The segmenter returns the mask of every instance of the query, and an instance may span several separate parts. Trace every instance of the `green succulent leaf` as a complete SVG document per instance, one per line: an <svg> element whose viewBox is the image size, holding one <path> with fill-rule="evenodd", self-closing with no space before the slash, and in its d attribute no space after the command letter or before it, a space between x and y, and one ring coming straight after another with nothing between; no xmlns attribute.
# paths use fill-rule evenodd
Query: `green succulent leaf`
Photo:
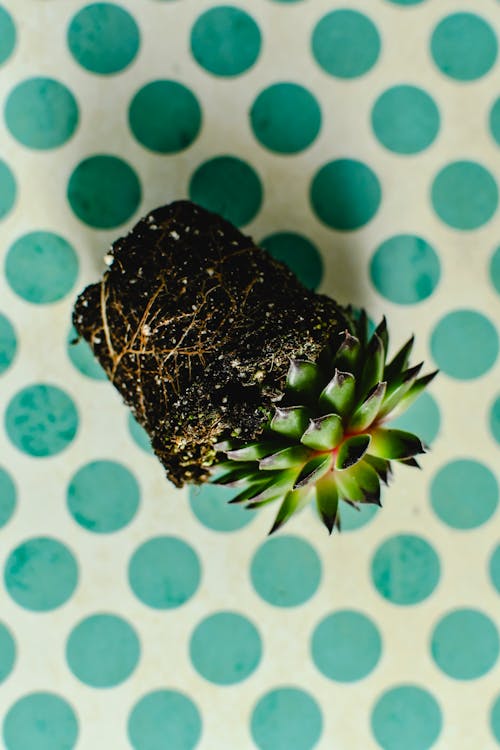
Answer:
<svg viewBox="0 0 500 750"><path fill-rule="evenodd" d="M333 462L333 454L327 453L313 458L305 464L297 478L294 485L294 489L316 482L331 469Z"/></svg>
<svg viewBox="0 0 500 750"><path fill-rule="evenodd" d="M391 361L385 367L383 379L390 382L408 367L410 355L414 344L414 336L412 336L397 353Z"/></svg>
<svg viewBox="0 0 500 750"><path fill-rule="evenodd" d="M276 407L275 413L271 421L270 426L273 431L290 439L299 440L307 427L312 414L308 408L304 406L293 406L289 407Z"/></svg>
<svg viewBox="0 0 500 750"><path fill-rule="evenodd" d="M343 437L344 432L341 417L337 414L328 414L311 421L301 438L301 443L314 450L332 450L339 445Z"/></svg>
<svg viewBox="0 0 500 750"><path fill-rule="evenodd" d="M385 353L383 341L376 333L374 333L366 349L365 362L361 378L359 397L363 398L378 382L383 382L383 376L385 360Z"/></svg>
<svg viewBox="0 0 500 750"><path fill-rule="evenodd" d="M339 472L335 474L336 483L340 497L345 500L352 503L362 502L364 497L364 493L357 481L352 471L348 470L344 472Z"/></svg>
<svg viewBox="0 0 500 750"><path fill-rule="evenodd" d="M336 368L334 376L322 391L319 397L319 402L320 406L338 414L342 417L350 411L354 403L356 384L355 377L350 373L340 371Z"/></svg>
<svg viewBox="0 0 500 750"><path fill-rule="evenodd" d="M388 384L384 401L380 410L380 417L386 416L394 409L403 397L411 388L415 382L424 363L419 364L401 373L399 377Z"/></svg>
<svg viewBox="0 0 500 750"><path fill-rule="evenodd" d="M396 429L377 428L372 434L370 449L370 454L387 459L407 459L421 453L425 452L424 446L419 438L414 434L404 431Z"/></svg>
<svg viewBox="0 0 500 750"><path fill-rule="evenodd" d="M266 471L273 470L280 470L303 465L312 455L312 451L305 446L301 445L294 445L281 450L260 460L259 464L259 468Z"/></svg>
<svg viewBox="0 0 500 750"><path fill-rule="evenodd" d="M345 440L341 445L338 452L336 461L335 468L340 471L346 470L358 462L363 457L371 443L371 436L368 434L363 434L359 435L356 435Z"/></svg>
<svg viewBox="0 0 500 750"><path fill-rule="evenodd" d="M401 398L396 407L391 410L391 420L399 416L407 410L421 394L438 373L438 369L416 380L406 394Z"/></svg>
<svg viewBox="0 0 500 750"><path fill-rule="evenodd" d="M249 508L260 507L260 506L276 500L286 495L292 488L298 473L298 469L289 469L276 473L269 484L252 497L252 502L245 507Z"/></svg>
<svg viewBox="0 0 500 750"><path fill-rule="evenodd" d="M227 451L227 455L230 460L237 461L257 461L270 454L275 452L281 448L285 447L285 443L266 441L263 442L255 442L249 443L242 447L237 449Z"/></svg>
<svg viewBox="0 0 500 750"><path fill-rule="evenodd" d="M389 480L392 475L391 465L389 460L377 457L371 454L367 453L364 457L363 461L369 464L374 469L381 480L387 485Z"/></svg>
<svg viewBox="0 0 500 750"><path fill-rule="evenodd" d="M380 482L378 474L373 467L364 461L360 461L351 471L360 488L364 494L362 502L380 505Z"/></svg>
<svg viewBox="0 0 500 750"><path fill-rule="evenodd" d="M212 483L231 487L240 485L248 479L248 475L252 473L255 469L255 464L251 463L241 463L220 476L216 476L212 481Z"/></svg>
<svg viewBox="0 0 500 750"><path fill-rule="evenodd" d="M285 496L279 510L274 522L269 532L270 535L277 530L295 513L305 506L310 500L311 489L306 486L288 492Z"/></svg>
<svg viewBox="0 0 500 750"><path fill-rule="evenodd" d="M378 337L381 341L383 345L384 351L384 364L387 355L389 343L389 335L387 326L387 322L385 316L383 316L382 320L375 330L374 335Z"/></svg>
<svg viewBox="0 0 500 750"><path fill-rule="evenodd" d="M369 329L369 324L368 317L365 310L361 308L358 318L355 322L355 334L360 342L361 349L364 350L366 346L368 341Z"/></svg>
<svg viewBox="0 0 500 750"><path fill-rule="evenodd" d="M386 393L386 382L380 382L374 387L365 400L356 410L349 421L349 429L353 431L362 431L367 429L373 422L378 415Z"/></svg>
<svg viewBox="0 0 500 750"><path fill-rule="evenodd" d="M356 364L361 348L359 339L350 334L348 330L345 330L342 335L339 347L335 355L335 365L340 370L352 372L356 369Z"/></svg>
<svg viewBox="0 0 500 750"><path fill-rule="evenodd" d="M330 534L331 534L335 525L338 515L339 495L334 474L330 472L319 479L316 485L316 502L318 511L324 524L327 528Z"/></svg>
<svg viewBox="0 0 500 750"><path fill-rule="evenodd" d="M320 368L314 363L306 360L291 359L286 381L286 389L292 394L306 400L316 396L321 387L321 382L323 378Z"/></svg>
<svg viewBox="0 0 500 750"><path fill-rule="evenodd" d="M275 476L268 474L259 480L251 483L228 502L231 504L236 504L252 500L269 487L275 484L276 480Z"/></svg>

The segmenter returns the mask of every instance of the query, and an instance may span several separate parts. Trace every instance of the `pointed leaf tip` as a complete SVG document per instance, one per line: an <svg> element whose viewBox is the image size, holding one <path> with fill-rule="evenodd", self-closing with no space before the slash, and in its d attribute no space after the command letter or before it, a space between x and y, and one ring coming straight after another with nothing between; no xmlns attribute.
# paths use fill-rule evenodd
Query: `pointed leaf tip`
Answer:
<svg viewBox="0 0 500 750"><path fill-rule="evenodd" d="M352 371L355 367L356 361L360 352L361 347L359 339L353 336L346 328L340 336L340 343L334 358L334 362L338 369Z"/></svg>
<svg viewBox="0 0 500 750"><path fill-rule="evenodd" d="M302 406L293 406L291 407L275 407L275 413L270 424L271 430L290 439L300 439L307 426L312 415L306 407Z"/></svg>
<svg viewBox="0 0 500 750"><path fill-rule="evenodd" d="M371 425L378 415L385 396L387 386L386 382L378 382L372 389L365 400L356 410L350 420L349 425L349 429L353 431L360 431L365 430Z"/></svg>
<svg viewBox="0 0 500 750"><path fill-rule="evenodd" d="M379 382L383 382L384 367L385 361L385 352L384 345L380 337L374 333L366 349L365 358L365 362L361 378L360 392L362 398Z"/></svg>
<svg viewBox="0 0 500 750"><path fill-rule="evenodd" d="M378 457L388 459L407 459L419 454L424 453L425 449L420 438L412 433L395 429L378 428L372 432L372 438L370 446L370 453Z"/></svg>
<svg viewBox="0 0 500 750"><path fill-rule="evenodd" d="M311 361L298 359L291 359L286 381L286 389L297 395L308 398L314 395L320 388L321 377L321 372L318 366Z"/></svg>
<svg viewBox="0 0 500 750"><path fill-rule="evenodd" d="M334 473L328 473L317 482L316 487L316 502L317 508L323 523L331 534L339 516L338 515L339 494L336 484Z"/></svg>
<svg viewBox="0 0 500 750"><path fill-rule="evenodd" d="M408 341L404 344L391 361L391 362L386 365L384 373L384 379L390 381L397 376L408 367L409 360L415 339L413 334Z"/></svg>
<svg viewBox="0 0 500 750"><path fill-rule="evenodd" d="M350 411L354 401L356 384L355 378L353 374L348 372L343 372L336 368L334 376L321 392L319 399L320 406L327 408L333 412L342 416Z"/></svg>
<svg viewBox="0 0 500 750"><path fill-rule="evenodd" d="M392 419L398 417L408 409L437 375L439 371L436 370L428 374L417 379L412 383L410 388L402 395L396 404L392 407L390 412Z"/></svg>
<svg viewBox="0 0 500 750"><path fill-rule="evenodd" d="M301 438L301 442L308 447L315 450L333 450L341 442L343 435L343 426L341 418L338 414L328 414L321 417L311 420L308 427L305 431Z"/></svg>
<svg viewBox="0 0 500 750"><path fill-rule="evenodd" d="M398 462L408 466L420 469L422 468L418 461L413 457L409 457L411 458L403 459L398 459Z"/></svg>
<svg viewBox="0 0 500 750"><path fill-rule="evenodd" d="M389 342L389 336L387 324L387 321L384 314L381 321L376 328L374 333L381 341L383 345L384 351L384 361L387 354Z"/></svg>
<svg viewBox="0 0 500 750"><path fill-rule="evenodd" d="M297 512L308 503L310 499L311 489L308 487L302 487L297 489L289 491L285 496L272 526L269 532L269 535L273 534L285 523L290 519L293 514Z"/></svg>

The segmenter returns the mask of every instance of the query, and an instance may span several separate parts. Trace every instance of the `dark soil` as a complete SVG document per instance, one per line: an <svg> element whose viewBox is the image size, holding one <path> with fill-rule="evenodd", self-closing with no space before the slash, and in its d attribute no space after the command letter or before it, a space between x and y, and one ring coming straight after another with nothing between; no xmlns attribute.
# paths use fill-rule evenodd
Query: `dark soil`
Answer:
<svg viewBox="0 0 500 750"><path fill-rule="evenodd" d="M106 258L110 265L101 282L88 286L76 301L73 318L77 332L87 340L106 373L147 433L169 479L180 487L186 482L201 482L208 478L208 469L215 457L214 443L230 435L249 440L260 434L275 402L281 399L290 356L316 360L335 333L347 326L341 309L331 298L308 291L289 270L220 217L184 200L151 211L127 236L117 240Z"/></svg>

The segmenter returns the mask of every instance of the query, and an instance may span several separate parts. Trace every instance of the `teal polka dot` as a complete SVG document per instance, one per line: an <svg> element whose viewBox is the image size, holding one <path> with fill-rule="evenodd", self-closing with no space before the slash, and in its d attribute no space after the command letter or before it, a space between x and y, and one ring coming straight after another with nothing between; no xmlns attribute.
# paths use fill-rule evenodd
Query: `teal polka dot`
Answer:
<svg viewBox="0 0 500 750"><path fill-rule="evenodd" d="M47 692L36 692L25 695L14 703L6 714L3 729L4 738L7 750L71 750L76 746L79 730L78 721L74 710L66 700L56 694Z"/></svg>
<svg viewBox="0 0 500 750"><path fill-rule="evenodd" d="M72 596L78 581L78 568L76 560L68 547L58 540L48 537L36 537L27 540L14 549L9 555L5 564L4 577L6 589L14 601L23 608L33 611L44 612L52 610L62 605Z"/></svg>
<svg viewBox="0 0 500 750"><path fill-rule="evenodd" d="M497 661L499 650L499 638L497 630L492 620L481 612L473 609L456 609L446 615L439 621L432 634L431 645L431 654L437 666L451 678L459 680L469 680L479 678L491 670Z"/></svg>
<svg viewBox="0 0 500 750"><path fill-rule="evenodd" d="M135 595L147 606L157 609L172 609L183 605L194 595L200 583L201 567L197 554L192 547L182 540L174 537L160 536L145 541L134 553L130 561L128 573L130 585Z"/></svg>
<svg viewBox="0 0 500 750"><path fill-rule="evenodd" d="M17 340L15 331L11 323L7 317L0 313L0 376L12 365L17 349Z"/></svg>
<svg viewBox="0 0 500 750"><path fill-rule="evenodd" d="M431 44L431 52L435 63L444 74L460 81L470 81L480 78L488 72L496 61L498 46L495 32L483 18L471 13L462 12L446 16L436 27L432 35Z"/></svg>
<svg viewBox="0 0 500 750"><path fill-rule="evenodd" d="M381 199L381 189L379 181L374 172L366 165L358 161L349 159L340 159L328 163L319 170L312 181L310 194L312 206L319 219L332 228L343 231L358 229L368 223L375 215L379 207Z"/></svg>
<svg viewBox="0 0 500 750"><path fill-rule="evenodd" d="M112 614L103 613L90 616L82 620L70 633L66 647L66 656L69 667L75 676L84 683L94 688L106 688L116 686L128 678L136 667L140 656L140 643L135 631L127 621Z"/></svg>
<svg viewBox="0 0 500 750"><path fill-rule="evenodd" d="M20 143L29 148L40 150L51 149L60 146L69 140L77 127L79 116L78 108L75 98L72 93L65 85L51 78L36 77L21 82L10 92L5 105L5 122L10 132Z"/></svg>
<svg viewBox="0 0 500 750"><path fill-rule="evenodd" d="M405 234L394 236L386 240L378 247L371 260L370 267L370 273L373 284L382 296L394 303L405 305L416 304L428 298L434 291L440 279L440 264L438 255L430 244L424 239L418 236Z"/></svg>
<svg viewBox="0 0 500 750"><path fill-rule="evenodd" d="M460 230L473 230L487 223L495 213L498 203L498 187L492 174L479 164L471 161L457 161L446 166L437 174L432 185L431 195L433 208L441 220L453 228Z"/></svg>
<svg viewBox="0 0 500 750"><path fill-rule="evenodd" d="M0 64L2 64L11 56L16 44L16 29L12 18L5 8L0 7Z"/></svg>
<svg viewBox="0 0 500 750"><path fill-rule="evenodd" d="M13 636L7 626L0 622L0 684L7 678L13 669L16 658L16 644Z"/></svg>
<svg viewBox="0 0 500 750"><path fill-rule="evenodd" d="M303 690L293 687L281 687L270 691L262 696L254 708L251 717L251 731L253 739L260 750L312 750L321 736L323 728L323 720L321 710L312 696Z"/></svg>
<svg viewBox="0 0 500 750"><path fill-rule="evenodd" d="M439 408L433 396L429 392L424 392L418 398L408 409L405 413L391 422L391 427L397 428L417 434L429 447L434 441L439 433L441 420Z"/></svg>
<svg viewBox="0 0 500 750"><path fill-rule="evenodd" d="M432 546L420 536L401 534L390 538L379 546L373 558L371 568L372 580L380 595L393 604L405 606L417 604L430 596L438 584L440 575L440 565L438 556Z"/></svg>
<svg viewBox="0 0 500 750"><path fill-rule="evenodd" d="M493 735L496 740L500 745L500 695L496 700L491 709L490 718L490 724Z"/></svg>
<svg viewBox="0 0 500 750"><path fill-rule="evenodd" d="M398 85L387 90L380 95L373 108L371 116L372 127L377 138L388 150L401 154L416 154L427 148L435 139L439 129L440 117L438 108L432 97L425 91L418 87L406 85Z"/></svg>
<svg viewBox="0 0 500 750"><path fill-rule="evenodd" d="M229 156L220 156L207 161L200 165L191 177L189 188L189 195L191 200L209 210L219 214L232 223L238 226L246 224L252 220L259 211L262 201L263 188L259 177L250 165L240 159Z"/></svg>
<svg viewBox="0 0 500 750"><path fill-rule="evenodd" d="M68 29L67 40L70 52L78 63L87 70L96 74L107 75L116 73L127 67L135 59L140 43L140 37L137 25L132 16L123 8L111 3L93 3L81 9L72 19Z"/></svg>
<svg viewBox="0 0 500 750"><path fill-rule="evenodd" d="M140 490L137 480L130 470L118 462L106 460L98 460L86 464L75 473L70 482L67 491L67 502L69 511L78 524L89 531L96 533L110 533L122 529L131 522L137 511L140 499Z"/></svg>
<svg viewBox="0 0 500 750"><path fill-rule="evenodd" d="M169 748L181 750L193 750L197 745L201 735L202 725L199 711L191 699L179 692L171 690L157 690L144 696L133 708L128 721L128 736L135 750L165 750Z"/></svg>
<svg viewBox="0 0 500 750"><path fill-rule="evenodd" d="M498 145L500 145L500 97L495 102L490 112L489 120L489 124L492 136Z"/></svg>
<svg viewBox="0 0 500 750"><path fill-rule="evenodd" d="M230 532L239 530L247 525L256 518L256 514L250 512L239 505L230 505L229 500L237 494L234 489L210 484L206 484L202 486L189 486L189 500L191 509L198 520L206 527L219 532Z"/></svg>
<svg viewBox="0 0 500 750"><path fill-rule="evenodd" d="M378 511L378 507L371 504L363 504L358 506L359 510L353 506L343 503L341 507L341 525L342 533L347 532L354 531L368 524L376 515Z"/></svg>
<svg viewBox="0 0 500 750"><path fill-rule="evenodd" d="M491 558L489 567L489 571L493 585L498 593L500 594L500 545L498 545L495 550Z"/></svg>
<svg viewBox="0 0 500 750"><path fill-rule="evenodd" d="M198 135L201 125L201 110L197 98L187 87L175 81L167 80L157 80L146 85L137 92L132 100L129 110L129 124L134 135L141 144L152 151L160 153L174 153L182 151L191 145Z"/></svg>
<svg viewBox="0 0 500 750"><path fill-rule="evenodd" d="M488 521L495 511L498 503L498 485L494 475L486 466L476 461L467 459L460 459L448 463L439 470L433 479L430 490L432 506L438 517L445 523L453 528L464 530L476 528Z"/></svg>
<svg viewBox="0 0 500 750"><path fill-rule="evenodd" d="M500 397L498 397L491 406L490 411L489 423L490 429L494 438L496 442L500 444Z"/></svg>
<svg viewBox="0 0 500 750"><path fill-rule="evenodd" d="M62 237L51 232L37 231L22 236L11 245L7 255L5 267L6 278L14 292L30 303L37 304L43 304L52 303L65 297L71 290L75 283L78 273L78 258L72 246Z"/></svg>
<svg viewBox="0 0 500 750"><path fill-rule="evenodd" d="M477 311L471 310L456 310L445 315L436 325L431 336L431 349L433 358L440 369L449 376L461 380L467 380L479 377L488 371L496 361L498 353L498 335L496 329L489 319Z"/></svg>
<svg viewBox="0 0 500 750"><path fill-rule="evenodd" d="M259 596L272 605L282 607L290 607L302 604L313 596L319 585L321 577L321 562L315 549L306 541L296 536L288 535L267 540L257 550L253 557L251 565L251 577L252 583Z"/></svg>
<svg viewBox="0 0 500 750"><path fill-rule="evenodd" d="M16 485L8 472L4 469L0 467L0 528L6 525L6 524L10 519L15 509L17 494Z"/></svg>
<svg viewBox="0 0 500 750"><path fill-rule="evenodd" d="M78 413L75 405L69 395L64 391L56 386L40 383L23 388L17 393L8 404L5 416L5 426L9 438L18 449L33 457L45 457L54 455L59 453L67 447L75 437L78 427Z"/></svg>
<svg viewBox="0 0 500 750"><path fill-rule="evenodd" d="M149 437L146 431L135 419L130 411L127 418L128 427L130 434L136 445L142 449L146 453L153 457L154 454Z"/></svg>
<svg viewBox="0 0 500 750"><path fill-rule="evenodd" d="M493 254L491 258L489 269L490 277L492 283L496 291L500 294L500 247L498 247Z"/></svg>
<svg viewBox="0 0 500 750"><path fill-rule="evenodd" d="M314 30L312 38L312 51L316 61L324 71L333 76L349 79L363 75L373 67L379 58L381 46L380 36L374 23L366 16L356 11L341 9L327 14L319 21Z"/></svg>
<svg viewBox="0 0 500 750"><path fill-rule="evenodd" d="M254 65L259 55L261 46L261 35L258 25L250 15L235 7L229 6L218 6L208 10L198 17L191 31L191 51L198 64L210 73L218 76L229 77L242 74Z"/></svg>
<svg viewBox="0 0 500 750"><path fill-rule="evenodd" d="M17 189L15 178L11 170L5 162L0 159L0 219L2 219L10 212L14 205L16 199Z"/></svg>
<svg viewBox="0 0 500 750"><path fill-rule="evenodd" d="M75 328L71 326L68 333L66 341L67 354L71 362L80 373L89 378L96 380L103 380L107 379L106 374L96 358L95 358L89 345L83 338L79 338Z"/></svg>
<svg viewBox="0 0 500 750"><path fill-rule="evenodd" d="M262 653L262 647L260 635L254 624L241 615L231 612L219 612L202 620L195 629L190 639L190 656L194 667L200 675L210 682L221 685L228 685L238 683L247 678L257 667L260 661Z"/></svg>
<svg viewBox="0 0 500 750"><path fill-rule="evenodd" d="M90 226L100 229L107 229L116 227L127 221L137 209L141 199L141 186L137 175L130 165L120 158L109 155L95 155L80 162L73 171L68 184L68 199L71 207L77 217Z"/></svg>
<svg viewBox="0 0 500 750"><path fill-rule="evenodd" d="M315 290L321 282L323 274L323 263L321 254L312 242L302 235L291 232L280 232L267 236L258 243L264 248L276 259L286 264L296 275L303 284L309 289Z"/></svg>
<svg viewBox="0 0 500 750"><path fill-rule="evenodd" d="M381 656L382 644L380 633L374 623L366 616L360 612L349 610L344 610L332 614L323 619L316 627L313 634L311 647L313 661L322 674L332 680L340 682L350 682L359 680L371 673L376 666Z"/></svg>
<svg viewBox="0 0 500 750"><path fill-rule="evenodd" d="M400 685L387 691L378 699L373 711L371 719L372 730L376 740L383 750L429 750L435 743L441 731L443 722L440 706L432 694L416 685Z"/></svg>
<svg viewBox="0 0 500 750"><path fill-rule="evenodd" d="M302 86L292 83L277 83L261 91L255 100L250 111L250 121L253 132L258 141L271 151L283 154L297 153L310 146L317 136L321 126L321 109L316 99L311 92Z"/></svg>

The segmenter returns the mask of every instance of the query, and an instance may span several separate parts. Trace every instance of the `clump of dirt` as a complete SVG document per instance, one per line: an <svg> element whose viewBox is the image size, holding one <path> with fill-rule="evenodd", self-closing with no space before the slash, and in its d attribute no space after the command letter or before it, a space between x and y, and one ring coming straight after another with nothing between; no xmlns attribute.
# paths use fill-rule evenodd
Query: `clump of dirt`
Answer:
<svg viewBox="0 0 500 750"><path fill-rule="evenodd" d="M291 356L316 360L338 331L346 328L345 312L330 298L307 290L291 271L222 218L188 201L179 201L152 211L126 236L117 240L105 258L109 267L100 282L88 286L77 299L73 314L75 328L88 342L107 375L151 438L153 448L174 485L205 481L216 456L214 444L225 437L236 436L248 441L262 432L275 403L281 399Z"/></svg>

